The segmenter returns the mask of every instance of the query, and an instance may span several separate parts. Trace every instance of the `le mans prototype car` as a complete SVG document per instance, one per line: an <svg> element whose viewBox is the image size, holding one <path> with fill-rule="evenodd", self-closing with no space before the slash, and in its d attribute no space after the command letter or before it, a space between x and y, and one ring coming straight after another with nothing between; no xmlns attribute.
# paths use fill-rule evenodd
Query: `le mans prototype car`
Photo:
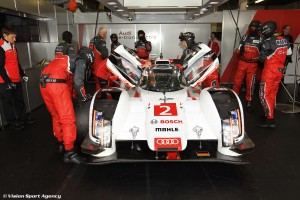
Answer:
<svg viewBox="0 0 300 200"><path fill-rule="evenodd" d="M178 162L182 161L189 162L222 162L236 164L243 164L247 163L243 155L254 148L254 144L245 132L243 109L239 98L231 89L224 87L212 87L203 89L200 93L196 88L220 65L218 59L208 46L199 43L186 58L181 70L168 60L156 60L151 67L141 69L141 64L134 55L121 45L115 51L117 56L111 56L107 63L108 69L126 86L122 88L113 87L101 89L95 93L90 103L83 106L77 111L77 121L78 137L82 139L82 151L92 155L91 163L98 164L105 164L115 162ZM111 94L112 99L99 99L100 93Z"/></svg>

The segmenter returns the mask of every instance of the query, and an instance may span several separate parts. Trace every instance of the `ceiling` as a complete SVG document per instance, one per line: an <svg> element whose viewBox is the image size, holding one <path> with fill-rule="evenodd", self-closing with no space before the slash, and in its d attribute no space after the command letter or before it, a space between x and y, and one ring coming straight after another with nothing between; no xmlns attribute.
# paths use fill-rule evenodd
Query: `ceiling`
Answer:
<svg viewBox="0 0 300 200"><path fill-rule="evenodd" d="M239 0L150 0L82 0L76 0L79 9L83 12L105 12L124 18L134 19L137 15L141 14L145 15L164 14L180 14L185 15L185 19L190 20L196 19L212 12L226 10L235 10L239 8ZM300 9L300 0L265 0L259 3L255 3L256 0L248 0L248 8L246 8L250 10L273 9ZM64 8L68 10L68 2L71 0L46 0Z"/></svg>

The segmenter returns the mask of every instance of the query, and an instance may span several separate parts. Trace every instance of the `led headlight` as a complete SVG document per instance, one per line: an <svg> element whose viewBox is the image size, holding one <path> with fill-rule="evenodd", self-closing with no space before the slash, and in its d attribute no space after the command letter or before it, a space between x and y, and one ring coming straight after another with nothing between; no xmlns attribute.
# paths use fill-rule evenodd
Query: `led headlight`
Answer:
<svg viewBox="0 0 300 200"><path fill-rule="evenodd" d="M111 121L103 119L103 113L95 110L93 128L93 137L97 139L101 145L105 148L111 148L112 142L111 122Z"/></svg>
<svg viewBox="0 0 300 200"><path fill-rule="evenodd" d="M239 109L235 109L237 110L230 111L229 115L230 114L228 119L222 120L222 146L224 147L228 147L233 145L235 141L235 139L241 136L242 134L241 123L241 119Z"/></svg>

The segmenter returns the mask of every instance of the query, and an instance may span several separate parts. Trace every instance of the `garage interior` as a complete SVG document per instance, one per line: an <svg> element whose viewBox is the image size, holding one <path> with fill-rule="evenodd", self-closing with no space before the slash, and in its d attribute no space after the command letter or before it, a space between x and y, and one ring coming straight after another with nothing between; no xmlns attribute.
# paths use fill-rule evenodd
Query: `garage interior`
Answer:
<svg viewBox="0 0 300 200"><path fill-rule="evenodd" d="M279 14L281 21L286 17L290 19L300 15L300 1L292 0L278 1L266 0L260 3L254 1L216 0L219 4L207 8L211 0L197 1L193 0L189 1L193 6L187 5L185 1L173 1L181 6L175 8L160 1L153 1L153 5L147 1L127 1L135 6L124 6L125 1L116 1L119 11L105 0L77 0L77 9L74 13L69 10L69 0L30 0L26 1L18 0L1 0L0 5L1 14L7 16L27 18L38 20L39 37L35 40L17 43L18 51L23 53L19 59L30 80L27 85L30 89L28 97L24 91L24 97L27 110L37 122L32 125L26 126L24 131L16 132L6 125L3 116L0 133L1 160L0 171L0 194L7 199L7 195L61 195L61 199L198 199L297 199L299 195L300 181L300 158L298 154L299 128L300 115L292 109L299 106L300 91L299 87L299 74L297 49L300 41L299 35L300 25L291 26L299 32L294 32L295 46L293 56L293 63L289 64L284 82L280 87L277 97L277 108L275 112L276 128L263 129L256 125L259 118L263 112L258 96L258 86L255 92L252 112L245 112L245 130L256 146L254 151L244 156L250 163L246 165L236 165L220 163L118 163L106 165L68 165L62 162L62 156L56 152L56 141L53 136L51 118L39 93L38 85L41 68L38 64L44 59L48 62L54 58L54 49L60 40L63 31L68 30L74 34L74 45L77 49L83 45L87 45L93 35L96 28L103 25L108 28L108 35L121 29L131 31L132 37L140 28L149 32L154 29L163 31L150 33L154 36L160 34L171 35L178 43L178 36L181 31L195 31L197 41L202 41L206 43L210 32L214 31L222 33L222 55L221 84L232 87L232 78L230 61L234 50L239 41L238 30L244 35L251 19L256 16L257 11L262 12ZM183 52L178 46L175 53L167 51L170 41L154 41L154 51L158 54L163 51L165 58L174 57ZM132 45L133 37L121 40L123 44ZM245 106L245 92L241 92L240 97ZM89 91L94 92L93 83L88 82ZM176 31L167 32L168 28L177 26ZM282 112L284 105L290 112ZM98 15L98 22L96 27L95 22ZM30 106L26 103L29 98ZM285 16L290 12L292 16Z"/></svg>

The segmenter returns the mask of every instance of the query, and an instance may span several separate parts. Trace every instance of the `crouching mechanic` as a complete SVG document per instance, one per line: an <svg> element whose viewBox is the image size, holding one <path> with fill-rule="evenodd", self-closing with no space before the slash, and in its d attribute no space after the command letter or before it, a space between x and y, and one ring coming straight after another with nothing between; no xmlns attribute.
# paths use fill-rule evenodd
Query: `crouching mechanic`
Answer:
<svg viewBox="0 0 300 200"><path fill-rule="evenodd" d="M91 96L86 94L84 86L85 70L94 60L94 55L91 49L86 47L82 47L76 56L71 56L61 55L55 58L42 72L40 83L40 90L46 106L52 117L54 135L57 139L59 143L58 147L58 151L64 154L63 161L66 163L74 163L79 164L85 162L85 158L81 157L74 148L74 144L76 137L76 132L75 115L72 100L72 95L67 83L68 83L70 75L74 73L74 86L78 96L78 100L82 102L89 100Z"/></svg>
<svg viewBox="0 0 300 200"><path fill-rule="evenodd" d="M248 111L252 110L251 109L251 104L256 78L256 73L258 66L258 57L261 44L261 40L259 34L260 21L255 20L250 23L248 29L249 33L243 36L238 49L241 58L239 62L237 71L234 80L233 90L238 94L240 90L241 85L244 78L246 75L246 99L247 103L246 106Z"/></svg>
<svg viewBox="0 0 300 200"><path fill-rule="evenodd" d="M264 110L265 116L259 124L258 122L258 126L263 127L275 127L274 114L274 108L276 100L276 95L278 91L279 84L283 76L284 65L287 55L291 55L292 53L289 42L286 38L282 36L278 36L275 32L277 28L276 22L272 21L267 21L261 25L261 32L264 37L261 50L259 56L259 60L264 66L262 74L261 79L259 94L260 100Z"/></svg>

